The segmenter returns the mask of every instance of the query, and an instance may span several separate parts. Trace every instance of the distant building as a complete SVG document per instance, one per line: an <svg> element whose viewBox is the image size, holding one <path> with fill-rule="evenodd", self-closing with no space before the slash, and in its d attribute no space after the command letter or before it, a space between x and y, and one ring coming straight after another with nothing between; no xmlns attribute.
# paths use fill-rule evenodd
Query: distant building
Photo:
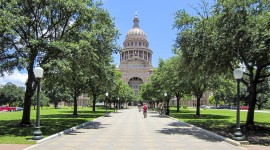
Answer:
<svg viewBox="0 0 270 150"><path fill-rule="evenodd" d="M140 29L139 24L139 19L137 15L136 14L133 20L134 24L132 29L127 32L125 40L123 44L123 49L121 49L120 54L120 63L119 68L117 68L121 73L122 71L122 75L121 79L126 83L133 89L135 94L138 95L139 89L140 84L145 83L153 72L152 61L152 56L153 52L152 51L149 47L149 43L147 39L146 35L144 31Z"/></svg>

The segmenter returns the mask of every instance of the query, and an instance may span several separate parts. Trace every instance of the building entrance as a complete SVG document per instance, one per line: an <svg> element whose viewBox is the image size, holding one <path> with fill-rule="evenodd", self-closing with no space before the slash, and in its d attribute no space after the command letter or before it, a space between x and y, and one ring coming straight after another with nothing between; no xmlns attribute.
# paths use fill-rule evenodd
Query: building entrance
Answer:
<svg viewBox="0 0 270 150"><path fill-rule="evenodd" d="M137 77L134 77L130 79L128 83L129 86L133 89L136 96L137 96L139 92L139 88L140 84L143 84L143 80L141 78Z"/></svg>

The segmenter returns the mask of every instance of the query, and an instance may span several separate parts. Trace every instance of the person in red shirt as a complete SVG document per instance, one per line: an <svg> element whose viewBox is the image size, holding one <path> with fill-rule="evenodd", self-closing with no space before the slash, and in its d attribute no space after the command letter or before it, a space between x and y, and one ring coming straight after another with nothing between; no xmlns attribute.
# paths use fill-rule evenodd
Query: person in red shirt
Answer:
<svg viewBox="0 0 270 150"><path fill-rule="evenodd" d="M146 104L144 104L143 109L143 113L145 119L147 116L147 112L148 108Z"/></svg>

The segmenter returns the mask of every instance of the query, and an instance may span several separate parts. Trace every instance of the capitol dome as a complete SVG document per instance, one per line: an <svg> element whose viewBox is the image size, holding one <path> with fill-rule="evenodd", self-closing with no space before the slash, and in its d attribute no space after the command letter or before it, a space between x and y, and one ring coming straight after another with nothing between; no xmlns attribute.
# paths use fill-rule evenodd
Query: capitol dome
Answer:
<svg viewBox="0 0 270 150"><path fill-rule="evenodd" d="M139 24L139 19L137 15L134 18L133 22L134 22L133 28L131 29L127 32L126 37L124 43L124 47L137 46L148 48L148 44L149 44L145 33L144 31L140 29Z"/></svg>
<svg viewBox="0 0 270 150"><path fill-rule="evenodd" d="M142 38L147 40L147 38L145 32L139 28L135 27L137 28L133 28L127 32L126 38Z"/></svg>
<svg viewBox="0 0 270 150"><path fill-rule="evenodd" d="M123 43L123 47L120 51L120 64L118 69L122 74L121 79L131 87L136 95L138 95L140 89L140 85L147 81L150 76L153 72L152 61L152 57L153 51L149 48L149 44L145 33L139 26L139 19L136 13L135 16L133 20L134 23L132 28L128 31L126 35L125 40Z"/></svg>
<svg viewBox="0 0 270 150"><path fill-rule="evenodd" d="M139 24L139 20L137 14L134 18L133 22L134 22L133 28L127 32L126 39L132 38L135 39L137 38L146 40L147 42L147 38L146 35L144 31L140 29Z"/></svg>

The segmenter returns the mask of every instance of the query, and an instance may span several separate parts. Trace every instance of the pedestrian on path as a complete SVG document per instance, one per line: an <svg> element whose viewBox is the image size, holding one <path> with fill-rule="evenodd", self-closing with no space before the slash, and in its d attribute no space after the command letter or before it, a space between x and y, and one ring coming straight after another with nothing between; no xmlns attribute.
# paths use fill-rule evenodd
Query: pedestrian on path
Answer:
<svg viewBox="0 0 270 150"><path fill-rule="evenodd" d="M146 102L143 107L143 114L145 119L147 116L147 112L148 108L146 104Z"/></svg>

